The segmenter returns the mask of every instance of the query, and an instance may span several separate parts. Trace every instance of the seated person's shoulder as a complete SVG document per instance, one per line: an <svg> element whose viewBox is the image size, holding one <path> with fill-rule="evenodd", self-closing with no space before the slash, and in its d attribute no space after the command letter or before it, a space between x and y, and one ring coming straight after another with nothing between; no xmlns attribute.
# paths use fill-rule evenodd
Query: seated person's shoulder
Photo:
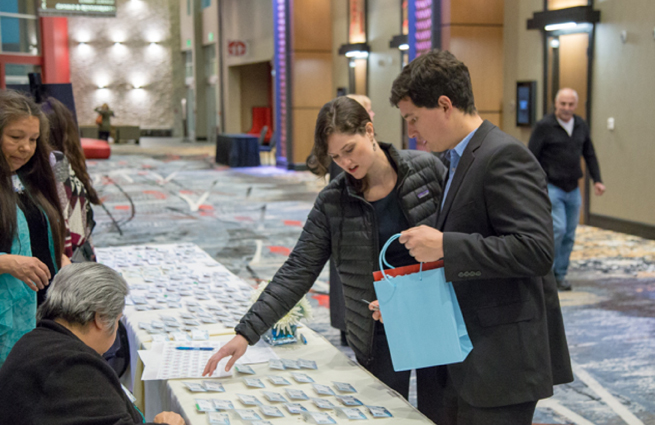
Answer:
<svg viewBox="0 0 655 425"><path fill-rule="evenodd" d="M99 367L103 366L103 359L77 338L52 328L42 327L37 327L21 339L13 348L9 358L13 367L22 369L31 373L49 373L78 364L85 365L94 364Z"/></svg>

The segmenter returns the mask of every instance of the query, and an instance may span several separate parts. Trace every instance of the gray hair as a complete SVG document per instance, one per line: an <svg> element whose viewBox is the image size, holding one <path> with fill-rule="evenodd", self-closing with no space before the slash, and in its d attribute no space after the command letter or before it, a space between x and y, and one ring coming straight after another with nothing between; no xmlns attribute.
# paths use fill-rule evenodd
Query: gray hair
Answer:
<svg viewBox="0 0 655 425"><path fill-rule="evenodd" d="M62 319L72 324L86 325L94 320L97 312L100 319L108 325L110 333L114 333L116 321L124 309L125 299L129 292L127 284L123 278L114 270L104 265L92 262L85 262L72 264L62 268L57 274L50 285L45 302L38 308L37 319Z"/></svg>
<svg viewBox="0 0 655 425"><path fill-rule="evenodd" d="M579 97L577 91L571 88L569 88L565 87L558 90L555 97L555 102L557 102L557 100L562 92L565 91L571 91L573 94L577 102L579 101Z"/></svg>

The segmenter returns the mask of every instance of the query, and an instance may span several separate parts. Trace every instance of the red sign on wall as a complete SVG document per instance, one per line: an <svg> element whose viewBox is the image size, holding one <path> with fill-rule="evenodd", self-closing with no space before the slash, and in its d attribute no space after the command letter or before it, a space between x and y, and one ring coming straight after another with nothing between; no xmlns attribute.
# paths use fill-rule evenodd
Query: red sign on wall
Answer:
<svg viewBox="0 0 655 425"><path fill-rule="evenodd" d="M245 56L248 51L248 46L246 42L239 40L232 40L228 42L228 56L234 56L238 57Z"/></svg>

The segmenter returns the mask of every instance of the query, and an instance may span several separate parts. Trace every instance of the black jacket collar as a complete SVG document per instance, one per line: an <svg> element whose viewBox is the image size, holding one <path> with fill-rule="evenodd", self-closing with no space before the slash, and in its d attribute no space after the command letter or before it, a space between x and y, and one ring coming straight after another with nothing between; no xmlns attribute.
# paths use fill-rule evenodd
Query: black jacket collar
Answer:
<svg viewBox="0 0 655 425"><path fill-rule="evenodd" d="M398 182L401 182L408 174L412 170L412 165L401 157L400 152L391 144L383 142L378 142L379 147L386 153L391 162L391 164L397 172ZM347 191L350 196L361 197L363 195L357 191L356 180L351 175L344 171L342 175L344 179Z"/></svg>

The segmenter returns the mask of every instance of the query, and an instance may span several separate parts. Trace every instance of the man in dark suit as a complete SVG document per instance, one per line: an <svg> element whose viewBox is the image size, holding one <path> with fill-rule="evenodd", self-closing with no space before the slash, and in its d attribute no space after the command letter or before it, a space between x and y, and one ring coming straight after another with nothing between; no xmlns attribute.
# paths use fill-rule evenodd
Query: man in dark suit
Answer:
<svg viewBox="0 0 655 425"><path fill-rule="evenodd" d="M545 174L536 160L524 145L479 116L475 108L468 68L450 53L434 51L419 57L406 66L393 83L391 99L407 122L409 135L435 152L449 151L445 156L450 162L441 213L435 228L423 226L404 231L400 240L416 259L423 262L444 259L446 281L452 280L473 347L465 362L439 367L440 392L435 395L435 415L431 418L441 425L530 425L538 399L552 396L554 384L572 381L572 375L555 281L550 272L553 261L553 233Z"/></svg>

